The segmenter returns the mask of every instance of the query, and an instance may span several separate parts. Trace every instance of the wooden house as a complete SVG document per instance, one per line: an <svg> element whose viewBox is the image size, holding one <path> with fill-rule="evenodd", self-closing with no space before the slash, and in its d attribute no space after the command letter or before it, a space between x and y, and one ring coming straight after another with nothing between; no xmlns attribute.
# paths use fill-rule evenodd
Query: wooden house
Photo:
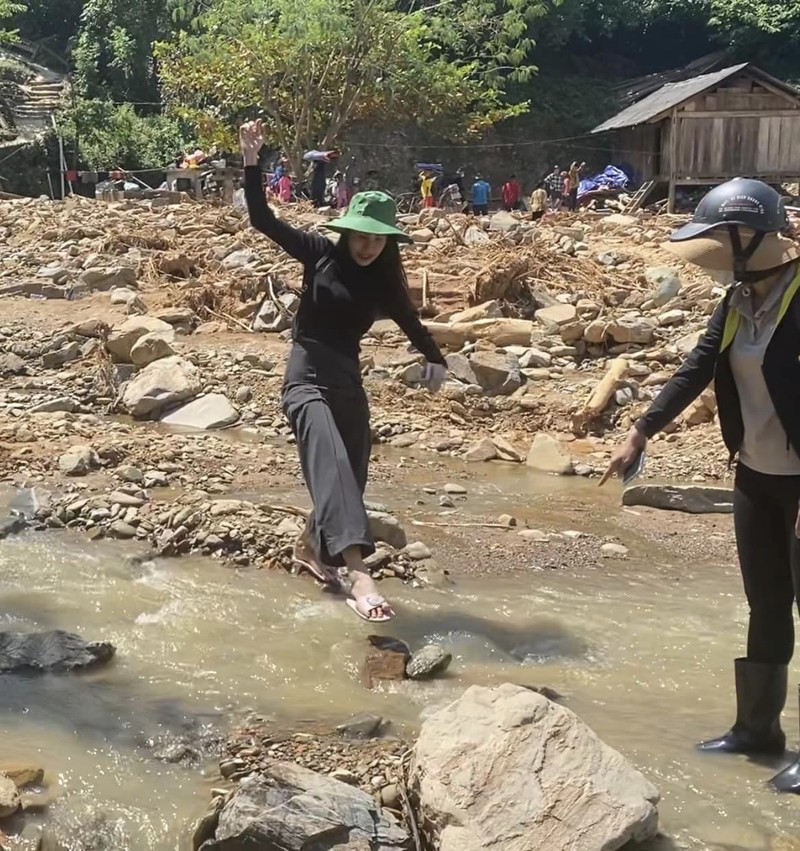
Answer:
<svg viewBox="0 0 800 851"><path fill-rule="evenodd" d="M717 184L736 177L753 177L772 183L800 182L800 91L748 63L744 63L666 83L633 101L619 113L594 129L592 134L613 133L612 149L615 162L630 164L646 189L660 183L668 185L670 211L674 208L675 191L677 186Z"/></svg>

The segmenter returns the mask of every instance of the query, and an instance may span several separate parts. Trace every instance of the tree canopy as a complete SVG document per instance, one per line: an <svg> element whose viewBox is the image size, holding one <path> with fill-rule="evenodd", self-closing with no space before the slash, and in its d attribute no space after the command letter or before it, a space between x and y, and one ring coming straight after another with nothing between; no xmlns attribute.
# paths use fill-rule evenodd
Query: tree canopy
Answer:
<svg viewBox="0 0 800 851"><path fill-rule="evenodd" d="M40 41L65 58L72 68L76 104L61 122L78 128L83 162L98 162L114 150L141 166L155 166L174 147L196 139L231 145L237 123L258 114L266 119L272 143L297 157L302 148L333 145L360 121L376 127L415 124L449 140L467 140L494 124L525 111L527 102L575 128L575 114L589 114L614 72L625 77L676 67L711 51L724 50L733 61L750 60L781 77L800 81L800 57L794 47L800 35L800 0L307 0L4 0L0 0L0 41L20 37Z"/></svg>
<svg viewBox="0 0 800 851"><path fill-rule="evenodd" d="M523 73L524 54L509 56L499 37L486 57L464 55L445 48L443 35L469 32L463 21L456 29L442 24L432 8L400 11L392 0L215 0L198 20L193 31L182 31L173 41L159 43L156 52L165 99L176 112L197 126L206 140L228 142L238 123L256 115L265 115L271 142L287 151L297 164L303 151L316 146L329 147L356 121L386 122L411 121L449 135L466 136L525 109L524 104L510 105L506 99L499 63L505 63ZM485 0L466 0L479 5Z"/></svg>

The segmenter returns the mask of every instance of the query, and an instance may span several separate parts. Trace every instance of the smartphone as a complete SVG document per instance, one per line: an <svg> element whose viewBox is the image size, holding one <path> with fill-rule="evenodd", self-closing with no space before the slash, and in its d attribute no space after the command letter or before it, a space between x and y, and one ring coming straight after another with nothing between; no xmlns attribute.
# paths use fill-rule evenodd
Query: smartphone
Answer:
<svg viewBox="0 0 800 851"><path fill-rule="evenodd" d="M631 463L622 473L623 486L627 486L630 484L643 473L645 468L646 454L644 449L641 449Z"/></svg>

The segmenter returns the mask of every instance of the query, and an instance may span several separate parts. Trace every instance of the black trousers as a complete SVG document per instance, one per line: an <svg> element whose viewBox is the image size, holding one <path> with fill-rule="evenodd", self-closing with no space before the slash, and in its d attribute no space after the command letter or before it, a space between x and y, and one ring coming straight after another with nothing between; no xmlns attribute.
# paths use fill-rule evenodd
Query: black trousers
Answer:
<svg viewBox="0 0 800 851"><path fill-rule="evenodd" d="M363 499L368 476L371 447L368 400L360 380L357 361L354 365L327 349L310 351L295 345L289 359L282 397L284 411L295 435L304 478L314 505L307 526L308 540L322 561L333 566L344 566L343 551L357 545L365 557L375 552Z"/></svg>
<svg viewBox="0 0 800 851"><path fill-rule="evenodd" d="M794 531L800 500L800 476L778 476L761 474L739 464L737 469L733 501L736 540L745 591L750 610L747 647L747 658L752 661L780 664L789 663L794 651L793 605L800 595L800 544Z"/></svg>

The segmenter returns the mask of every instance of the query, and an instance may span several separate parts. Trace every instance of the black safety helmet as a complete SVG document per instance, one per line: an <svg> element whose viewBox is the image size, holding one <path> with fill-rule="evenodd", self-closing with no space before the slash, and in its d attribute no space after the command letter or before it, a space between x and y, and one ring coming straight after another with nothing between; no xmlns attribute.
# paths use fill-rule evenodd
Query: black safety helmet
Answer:
<svg viewBox="0 0 800 851"><path fill-rule="evenodd" d="M760 180L737 178L714 188L704 196L697 207L692 222L671 233L670 240L676 242L697 238L720 228L728 229L733 250L734 270L737 279L747 271L747 262L755 253L766 234L780 232L789 225L782 195ZM756 232L746 247L742 245L740 226Z"/></svg>

